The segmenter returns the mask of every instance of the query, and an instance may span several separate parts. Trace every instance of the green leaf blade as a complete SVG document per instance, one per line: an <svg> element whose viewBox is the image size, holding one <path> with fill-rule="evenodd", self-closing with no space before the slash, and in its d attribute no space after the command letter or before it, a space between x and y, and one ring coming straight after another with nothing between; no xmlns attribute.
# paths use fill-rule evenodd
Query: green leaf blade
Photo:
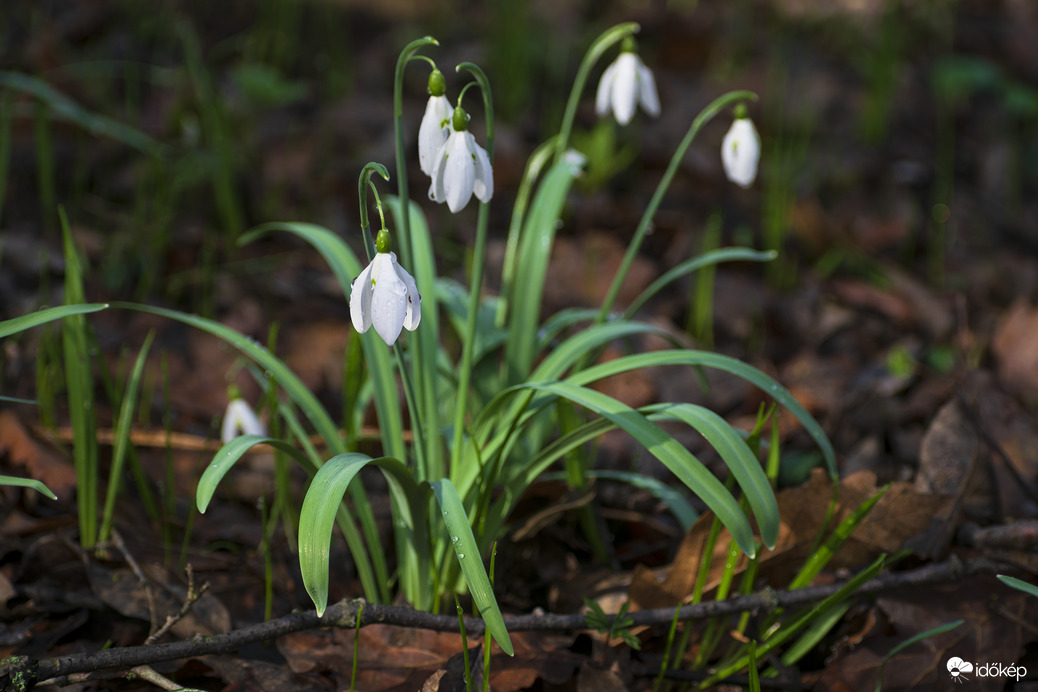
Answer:
<svg viewBox="0 0 1038 692"><path fill-rule="evenodd" d="M430 484L440 506L452 546L473 599L489 632L505 652L510 656L514 656L514 649L482 560L481 553L471 528L467 513L455 486L447 479L440 479Z"/></svg>

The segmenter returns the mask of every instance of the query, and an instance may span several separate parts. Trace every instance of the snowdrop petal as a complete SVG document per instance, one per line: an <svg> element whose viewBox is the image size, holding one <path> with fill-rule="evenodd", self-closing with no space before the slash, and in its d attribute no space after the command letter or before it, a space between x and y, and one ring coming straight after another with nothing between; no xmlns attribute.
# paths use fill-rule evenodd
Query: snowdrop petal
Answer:
<svg viewBox="0 0 1038 692"><path fill-rule="evenodd" d="M424 116L420 126L418 139L419 161L422 172L428 175L432 175L434 164L438 153L448 137L449 129L446 123L451 117L452 109L448 100L445 96L430 96Z"/></svg>
<svg viewBox="0 0 1038 692"><path fill-rule="evenodd" d="M614 116L619 124L624 125L629 123L633 116L637 102L638 92L637 80L638 76L637 66L638 62L637 57L631 52L622 52L616 61L616 73L612 87L611 101Z"/></svg>
<svg viewBox="0 0 1038 692"><path fill-rule="evenodd" d="M229 402L222 422L221 433L221 440L225 444L239 436L248 434L255 435L267 435L266 428L249 405L244 399L237 398Z"/></svg>
<svg viewBox="0 0 1038 692"><path fill-rule="evenodd" d="M480 201L485 203L491 200L494 188L492 167L486 150L479 146L470 134L474 167L474 177L473 192Z"/></svg>
<svg viewBox="0 0 1038 692"><path fill-rule="evenodd" d="M609 111L611 100L612 87L616 76L617 63L610 64L603 73L599 83L596 95L596 114L603 117Z"/></svg>
<svg viewBox="0 0 1038 692"><path fill-rule="evenodd" d="M656 85L652 71L642 63L641 59L636 57L637 61L637 65L639 96L640 103L644 111L651 116L656 117L660 114L660 104Z"/></svg>
<svg viewBox="0 0 1038 692"><path fill-rule="evenodd" d="M750 188L756 177L760 154L760 138L751 120L747 118L739 118L733 122L722 143L722 161L725 172L729 180L744 188Z"/></svg>
<svg viewBox="0 0 1038 692"><path fill-rule="evenodd" d="M360 333L365 333L371 326L371 302L373 290L372 277L372 270L374 262L364 268L351 285L351 292L349 301L351 320L356 330Z"/></svg>
<svg viewBox="0 0 1038 692"><path fill-rule="evenodd" d="M397 264L396 269L407 290L406 300L407 300L403 323L403 327L410 331L414 331L419 325L421 317L421 297L416 285L415 279L401 267Z"/></svg>
<svg viewBox="0 0 1038 692"><path fill-rule="evenodd" d="M411 331L417 328L421 318L420 309L421 299L414 278L399 265L395 253L378 253L353 284L350 303L351 317L357 330L362 333L372 326L387 345L393 345L404 327Z"/></svg>
<svg viewBox="0 0 1038 692"><path fill-rule="evenodd" d="M402 328L407 308L407 287L396 271L396 258L394 253L378 253L372 262L372 272L376 283L372 294L370 319L375 330L388 345L392 345L398 337Z"/></svg>
<svg viewBox="0 0 1038 692"><path fill-rule="evenodd" d="M447 158L442 174L445 199L451 212L455 213L463 209L467 204L472 195L475 178L472 149L474 142L470 133L464 131L452 133L445 146L447 150Z"/></svg>
<svg viewBox="0 0 1038 692"><path fill-rule="evenodd" d="M448 141L440 148L436 155L430 175L431 181L428 195L431 201L438 203L442 203L445 199L444 180L444 167L448 157Z"/></svg>

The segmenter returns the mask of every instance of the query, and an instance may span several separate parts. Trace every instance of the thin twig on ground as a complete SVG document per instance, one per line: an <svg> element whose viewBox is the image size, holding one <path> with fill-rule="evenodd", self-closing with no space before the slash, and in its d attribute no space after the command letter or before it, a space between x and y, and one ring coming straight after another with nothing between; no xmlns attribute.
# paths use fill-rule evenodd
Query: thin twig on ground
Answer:
<svg viewBox="0 0 1038 692"><path fill-rule="evenodd" d="M247 644L276 638L290 633L329 627L354 629L357 625L357 612L363 603L360 625L385 624L438 631L457 631L458 623L455 617L424 612L405 607L370 604L357 600L339 602L329 607L322 618L314 611L300 612L214 636L196 636L187 640L165 644L116 648L90 653L35 660L23 657L5 660L0 666L0 690L16 689L11 681L17 676L23 680L42 681L61 676L110 668L127 668L183 658L232 652ZM818 602L838 591L843 582L789 591L769 590L724 601L683 606L678 617L682 620L693 620L745 612L765 611ZM858 593L870 594L908 587L959 580L970 574L999 572L1002 568L995 562L983 558L964 563L954 557L948 560L908 571L885 574L865 584ZM584 616L579 614L531 614L505 617L508 631L573 631L587 628ZM634 626L669 624L674 616L673 608L630 612ZM481 636L485 627L481 619L466 619L466 631L473 636Z"/></svg>

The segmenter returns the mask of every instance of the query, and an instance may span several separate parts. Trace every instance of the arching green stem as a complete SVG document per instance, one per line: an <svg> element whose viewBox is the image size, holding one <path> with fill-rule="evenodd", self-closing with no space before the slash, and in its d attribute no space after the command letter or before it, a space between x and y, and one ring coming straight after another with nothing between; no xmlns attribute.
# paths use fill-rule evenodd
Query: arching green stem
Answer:
<svg viewBox="0 0 1038 692"><path fill-rule="evenodd" d="M734 91L722 95L706 106L694 120L682 141L674 153L668 166L643 214L618 271L615 276L595 321L596 324L603 322L612 309L618 294L664 195L669 187L678 168L694 138L701 128L722 110L734 102L746 100L756 100L758 95L749 91Z"/></svg>
<svg viewBox="0 0 1038 692"><path fill-rule="evenodd" d="M479 307L479 299L483 277L489 208L489 203L480 202L477 224L470 290L458 387L451 448L451 471L457 468L460 457L467 404L473 364L472 359ZM465 62L457 66L456 71L466 70L473 76L483 95L486 137L486 150L491 163L493 162L494 146L494 115L491 88L484 72L476 64Z"/></svg>
<svg viewBox="0 0 1038 692"><path fill-rule="evenodd" d="M370 184L378 202L377 192L370 180L372 174L378 172L387 182L390 177L384 165L376 162L368 162L361 171L358 181L358 200L361 229L364 241L364 245L368 262L373 259L375 252L374 240L371 234L366 201L366 187ZM382 211L379 203L379 212L381 217Z"/></svg>
<svg viewBox="0 0 1038 692"><path fill-rule="evenodd" d="M402 113L403 87L403 72L410 59L422 57L414 55L417 50L428 45L439 45L437 40L429 35L409 43L399 55L395 71L394 86L394 118L396 165L398 177L398 194L406 211L409 207L409 194L405 160ZM403 264L409 265L411 258L411 238L409 212L402 214L401 228L400 257Z"/></svg>
<svg viewBox="0 0 1038 692"><path fill-rule="evenodd" d="M615 44L636 33L640 30L640 26L632 21L614 26L603 33L592 43L584 57L578 70L568 99L561 128L555 143L555 151L554 162L560 161L565 152L568 145L568 141L579 102L590 73L595 64L605 51Z"/></svg>

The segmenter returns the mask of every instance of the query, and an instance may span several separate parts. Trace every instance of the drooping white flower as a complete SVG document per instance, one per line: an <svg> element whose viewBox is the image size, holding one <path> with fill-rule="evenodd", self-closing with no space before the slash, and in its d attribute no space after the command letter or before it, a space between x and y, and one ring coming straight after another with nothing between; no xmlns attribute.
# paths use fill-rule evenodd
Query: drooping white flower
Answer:
<svg viewBox="0 0 1038 692"><path fill-rule="evenodd" d="M419 160L421 171L427 175L432 175L433 165L437 154L449 136L449 124L453 111L449 101L445 95L445 81L443 75L437 68L430 73L428 88L430 96L423 119L420 126L418 140Z"/></svg>
<svg viewBox="0 0 1038 692"><path fill-rule="evenodd" d="M439 203L446 202L452 213L457 213L465 207L473 194L484 203L491 200L493 193L493 172L488 154L475 140L473 136L467 129L467 116L462 108L457 107L451 119L450 134L436 156L433 166L429 196L432 201Z"/></svg>
<svg viewBox="0 0 1038 692"><path fill-rule="evenodd" d="M358 332L364 333L372 326L387 345L394 345L403 327L412 332L419 326L421 297L413 277L399 265L395 253L380 251L353 282L349 299L351 319Z"/></svg>
<svg viewBox="0 0 1038 692"><path fill-rule="evenodd" d="M612 64L608 66L601 77L596 96L596 111L599 116L603 116L611 109L618 123L625 125L630 122L638 105L648 114L656 118L660 112L660 104L655 81L651 71L642 61L637 53L625 49Z"/></svg>
<svg viewBox="0 0 1038 692"><path fill-rule="evenodd" d="M733 122L723 141L721 154L723 166L728 179L744 188L749 188L756 178L761 146L760 138L751 120L747 117L737 117Z"/></svg>
<svg viewBox="0 0 1038 692"><path fill-rule="evenodd" d="M253 410L243 398L232 398L227 405L221 428L221 440L225 444L242 435L267 435L266 427L259 419Z"/></svg>

